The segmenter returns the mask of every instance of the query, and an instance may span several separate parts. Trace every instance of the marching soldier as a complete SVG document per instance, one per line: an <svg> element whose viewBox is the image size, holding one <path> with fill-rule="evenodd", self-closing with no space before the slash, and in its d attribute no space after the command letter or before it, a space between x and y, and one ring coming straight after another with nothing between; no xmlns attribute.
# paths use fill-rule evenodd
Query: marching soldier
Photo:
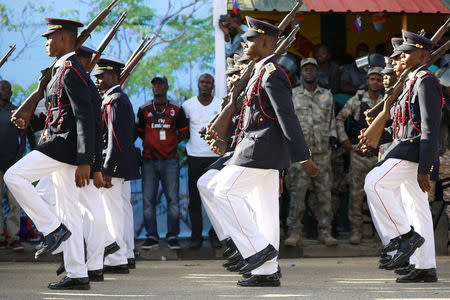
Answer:
<svg viewBox="0 0 450 300"><path fill-rule="evenodd" d="M369 109L382 100L381 90L383 86L382 68L378 67L369 69L366 77L367 91L359 90L354 97L349 100L336 116L336 122L339 139L343 146L346 152L350 154L350 172L348 176L350 188L350 196L348 216L350 221L351 229L350 243L355 245L360 243L362 236L363 215L362 212L364 199L365 195L364 190L364 183L360 178L364 178L377 162L377 156L367 157L362 157L353 147L359 143L358 137L361 129L368 127L365 119L364 112ZM345 123L348 117L351 117L348 134L345 129Z"/></svg>
<svg viewBox="0 0 450 300"><path fill-rule="evenodd" d="M317 177L311 178L297 163L291 166L286 179L291 201L287 221L289 236L283 243L287 246L295 246L301 243L302 220L305 209L305 199L308 189L315 193L317 200L314 211L318 221L319 241L328 246L333 246L337 244L337 240L331 236L331 224L333 216L331 202L331 184L332 180L331 165L331 147L330 139L336 139L336 126L334 112L333 96L329 90L322 88L317 84L318 72L317 61L313 58L306 58L301 61L301 69L302 85L293 89L293 100L295 112L299 120L312 155L320 167L320 172Z"/></svg>
<svg viewBox="0 0 450 300"><path fill-rule="evenodd" d="M134 267L134 257L129 240L129 223L132 223L132 207L130 201L130 189L129 180L137 177L138 169L138 158L134 144L134 114L132 106L126 94L124 94L119 84L120 73L125 64L101 58L93 75L97 78L95 83L100 93L104 95L102 106L103 124L103 139L104 143L103 156L103 179L105 183L102 196L106 211L107 224L110 232L121 249L105 257L103 273L129 273L129 269Z"/></svg>
<svg viewBox="0 0 450 300"><path fill-rule="evenodd" d="M401 63L412 70L408 77L404 90L391 111L393 122L384 132L381 143L392 139L392 144L383 159L367 176L365 182L365 189L373 218L377 219L378 224L391 240L388 245L384 247L384 252L398 250L390 263L390 267L397 267L407 262L410 256L415 252L416 258L415 269L405 276L397 278L397 282L437 282L434 242L433 225L427 194L431 190L430 175L438 165L438 153L440 116L443 103L441 90L438 79L424 67L433 46L439 46L425 37L408 31L403 31L403 44L395 49L401 52ZM391 116L384 113L381 117L388 121ZM367 139L362 135L361 141L367 144ZM403 205L406 211L405 216Z"/></svg>
<svg viewBox="0 0 450 300"><path fill-rule="evenodd" d="M54 250L65 240L64 262L67 275L59 282L49 284L49 289L90 289L89 280L85 263L81 212L79 208L79 187L84 187L90 183L89 176L94 154L94 120L91 95L88 87L89 77L76 56L74 49L77 36L77 28L84 26L76 21L46 18L48 30L42 35L47 38L46 49L49 56L58 58L53 68L53 75L47 86L46 95L46 100L50 104L45 125L48 130L48 138L31 152L11 167L5 175L5 181L20 204L33 221L39 230L45 234L43 247L36 252L36 257ZM31 183L53 173L54 185L58 187L56 191L56 198L62 212L61 220L50 210ZM13 122L21 128L25 124L24 120L12 118Z"/></svg>
<svg viewBox="0 0 450 300"><path fill-rule="evenodd" d="M385 57L385 61L386 65L384 69L382 70L383 78L383 85L385 89L386 90L393 86L397 80L397 76L394 69L393 63L393 59L389 57Z"/></svg>
<svg viewBox="0 0 450 300"><path fill-rule="evenodd" d="M297 118L291 100L290 82L282 69L274 64L273 54L280 29L268 23L247 17L249 28L247 35L248 40L244 48L245 54L252 60L257 61L254 74L249 81L236 132L237 145L233 154L223 168L212 179L220 178L214 190L215 199L221 212L221 222L227 229L246 263L240 270L241 275L251 271L252 277L238 281L239 286L279 286L280 282L277 273L278 264L277 262L279 238L279 223L278 200L279 170L286 168L293 162L302 162L309 175L314 176L319 172L317 166L312 162Z"/></svg>

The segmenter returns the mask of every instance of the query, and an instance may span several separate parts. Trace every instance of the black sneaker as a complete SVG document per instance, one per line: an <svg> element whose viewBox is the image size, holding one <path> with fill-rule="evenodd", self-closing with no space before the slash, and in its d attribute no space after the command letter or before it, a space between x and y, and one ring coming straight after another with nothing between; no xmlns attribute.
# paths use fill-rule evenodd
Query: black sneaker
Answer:
<svg viewBox="0 0 450 300"><path fill-rule="evenodd" d="M173 237L173 238L168 239L168 243L169 249L181 249L178 239L178 238Z"/></svg>
<svg viewBox="0 0 450 300"><path fill-rule="evenodd" d="M143 244L142 244L141 248L144 249L150 249L155 248L159 246L159 241L153 238L147 238Z"/></svg>

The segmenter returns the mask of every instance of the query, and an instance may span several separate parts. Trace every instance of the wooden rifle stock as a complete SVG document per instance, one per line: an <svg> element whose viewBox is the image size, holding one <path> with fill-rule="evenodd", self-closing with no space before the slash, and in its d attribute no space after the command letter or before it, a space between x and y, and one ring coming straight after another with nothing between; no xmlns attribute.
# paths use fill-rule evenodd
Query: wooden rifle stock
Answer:
<svg viewBox="0 0 450 300"><path fill-rule="evenodd" d="M15 44L11 46L10 47L10 48L3 58L0 61L0 68L2 67L4 63L5 63L15 50L16 48L16 44Z"/></svg>
<svg viewBox="0 0 450 300"><path fill-rule="evenodd" d="M53 67L57 60L55 60L51 66L41 71L42 74L39 80L38 88L23 102L12 116L12 118L22 119L25 121L26 127L38 104L41 99L44 98L44 90L49 82L52 76L52 71ZM112 8L116 6L120 0L114 0L109 6L101 11L78 36L75 45L75 50L78 50L79 48L86 40L90 35L90 34L100 22L104 20L109 13L110 13Z"/></svg>
<svg viewBox="0 0 450 300"><path fill-rule="evenodd" d="M156 37L152 37L151 39L145 38L138 48L132 55L125 66L120 75L119 84L123 87L121 88L125 88L126 84L125 82L126 82L137 67L139 63L145 54L150 50L154 43Z"/></svg>
<svg viewBox="0 0 450 300"><path fill-rule="evenodd" d="M92 73L91 72L97 63L106 47L110 42L114 36L125 19L126 17L127 12L125 10L120 16L118 20L114 26L113 26L105 37L100 44L96 50L98 52L93 55L87 71L88 73Z"/></svg>

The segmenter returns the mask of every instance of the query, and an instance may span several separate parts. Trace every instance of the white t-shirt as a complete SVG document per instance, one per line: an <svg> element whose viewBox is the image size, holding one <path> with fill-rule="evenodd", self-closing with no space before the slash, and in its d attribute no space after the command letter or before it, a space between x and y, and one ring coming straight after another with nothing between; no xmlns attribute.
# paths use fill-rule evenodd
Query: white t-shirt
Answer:
<svg viewBox="0 0 450 300"><path fill-rule="evenodd" d="M200 103L197 96L195 96L183 103L182 106L187 118L189 118L189 125L190 137L186 147L187 152L189 156L200 157L216 157L217 155L209 149L209 145L206 144L205 140L200 137L199 131L208 124L215 114L217 114L220 110L220 106L222 101L219 97L214 97L210 104L206 106Z"/></svg>

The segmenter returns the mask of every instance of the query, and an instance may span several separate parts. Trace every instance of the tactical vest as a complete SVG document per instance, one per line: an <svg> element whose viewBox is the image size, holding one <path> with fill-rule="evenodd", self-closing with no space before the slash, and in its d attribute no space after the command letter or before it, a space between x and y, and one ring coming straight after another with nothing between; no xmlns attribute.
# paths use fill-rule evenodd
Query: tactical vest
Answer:
<svg viewBox="0 0 450 300"><path fill-rule="evenodd" d="M358 144L359 142L358 136L359 136L362 129L367 127L367 124L365 118L364 112L369 109L370 109L370 107L366 102L362 102L363 94L359 94L358 96L361 103L360 104L360 110L359 115L357 120L354 119L356 118L350 117L349 125L346 131L350 141L353 144Z"/></svg>

